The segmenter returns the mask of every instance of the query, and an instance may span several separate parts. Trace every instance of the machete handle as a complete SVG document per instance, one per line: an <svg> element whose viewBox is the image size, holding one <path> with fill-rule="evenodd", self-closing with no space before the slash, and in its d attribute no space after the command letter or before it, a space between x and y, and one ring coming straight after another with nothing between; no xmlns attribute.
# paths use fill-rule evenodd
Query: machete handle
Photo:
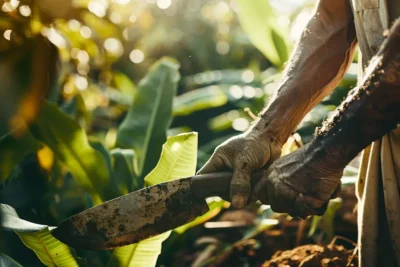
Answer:
<svg viewBox="0 0 400 267"><path fill-rule="evenodd" d="M203 198L218 196L226 200L230 201L230 184L232 179L233 173L231 172L218 172L214 173L204 174L197 175L192 177L191 182L191 186L192 192L196 197ZM255 171L251 175L251 183L252 189L266 172L263 168Z"/></svg>

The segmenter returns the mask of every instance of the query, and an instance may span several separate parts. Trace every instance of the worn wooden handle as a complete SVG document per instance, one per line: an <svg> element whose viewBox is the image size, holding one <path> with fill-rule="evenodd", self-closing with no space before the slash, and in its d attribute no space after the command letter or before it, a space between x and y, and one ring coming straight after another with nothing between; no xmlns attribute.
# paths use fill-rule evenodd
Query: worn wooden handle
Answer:
<svg viewBox="0 0 400 267"><path fill-rule="evenodd" d="M229 201L230 197L230 183L232 178L233 172L215 172L217 173L203 174L194 176L191 180L191 187L193 194L197 197L201 198L205 198L214 196L218 196ZM260 170L254 171L251 176L251 183L252 187L261 179L265 172L265 170L261 169Z"/></svg>

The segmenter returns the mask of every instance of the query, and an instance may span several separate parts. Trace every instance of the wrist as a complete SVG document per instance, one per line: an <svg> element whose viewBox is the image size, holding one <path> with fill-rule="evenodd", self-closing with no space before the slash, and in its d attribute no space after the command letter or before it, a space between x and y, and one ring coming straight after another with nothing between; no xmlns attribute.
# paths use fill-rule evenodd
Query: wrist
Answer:
<svg viewBox="0 0 400 267"><path fill-rule="evenodd" d="M270 151L270 162L272 162L278 158L280 157L283 145L279 139L275 137L275 132L266 130L266 129L262 127L258 127L260 126L259 121L261 120L260 118L244 133L246 137L246 138L250 138L256 140L256 141L268 146Z"/></svg>
<svg viewBox="0 0 400 267"><path fill-rule="evenodd" d="M350 154L348 150L343 149L342 143L337 143L337 140L330 140L329 137L316 137L310 141L307 145L309 148L305 153L310 155L311 161L309 162L313 162L316 167L315 171L321 172L327 175L334 175L342 172L347 165L353 158Z"/></svg>
<svg viewBox="0 0 400 267"><path fill-rule="evenodd" d="M279 120L274 119L271 115L274 112L265 111L252 125L248 130L248 134L255 137L260 140L267 142L281 148L291 134L283 134L281 130L282 130L283 126ZM279 114L278 112L274 114Z"/></svg>
<svg viewBox="0 0 400 267"><path fill-rule="evenodd" d="M313 105L310 100L310 96L307 91L303 90L295 84L292 78L286 77L277 90L277 93L272 102L260 113L259 118L254 124L254 128L263 133L264 137L272 143L273 142L282 147L295 130L303 118L312 107Z"/></svg>

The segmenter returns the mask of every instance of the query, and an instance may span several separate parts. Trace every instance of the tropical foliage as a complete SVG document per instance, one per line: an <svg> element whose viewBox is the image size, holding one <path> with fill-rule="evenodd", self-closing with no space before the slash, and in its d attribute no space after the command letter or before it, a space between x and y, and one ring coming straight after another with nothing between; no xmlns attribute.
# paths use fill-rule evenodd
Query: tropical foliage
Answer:
<svg viewBox="0 0 400 267"><path fill-rule="evenodd" d="M3 2L0 13L0 30L3 35L0 39L0 87L0 104L3 108L0 117L0 190L3 250L6 254L0 254L0 266L4 261L10 266L86 266L154 266L161 251L169 254L184 238L186 231L207 221L230 205L221 199L208 199L210 212L175 230L138 243L116 249L111 252L97 252L74 250L52 237L50 231L67 217L110 199L164 181L190 176L207 160L217 145L233 135L247 130L253 118L245 109L258 113L269 100L274 92L282 70L292 48L294 39L311 7L309 3L293 4L294 8L287 9L278 1L172 0L68 0L8 0ZM305 142L310 138L316 125L334 109L355 81L355 74L349 73L336 91L308 115L298 130ZM163 240L168 245L162 249Z"/></svg>

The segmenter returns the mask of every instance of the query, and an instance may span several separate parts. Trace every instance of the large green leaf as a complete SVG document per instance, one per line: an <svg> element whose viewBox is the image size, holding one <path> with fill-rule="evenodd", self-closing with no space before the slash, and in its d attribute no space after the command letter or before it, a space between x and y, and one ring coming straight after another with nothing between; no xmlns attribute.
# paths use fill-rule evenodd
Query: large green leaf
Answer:
<svg viewBox="0 0 400 267"><path fill-rule="evenodd" d="M170 137L168 138L167 143L163 145L160 160L154 169L146 176L145 181L146 186L150 186L156 184L176 179L195 175L197 156L197 133L193 132Z"/></svg>
<svg viewBox="0 0 400 267"><path fill-rule="evenodd" d="M33 250L43 264L47 266L63 266L67 267L80 266L86 266L86 261L77 257L74 250L56 239L50 234L49 226L36 224L20 219L14 208L4 204L0 204L1 224L2 228L9 231L13 231L18 234L25 246Z"/></svg>
<svg viewBox="0 0 400 267"><path fill-rule="evenodd" d="M137 166L135 166L136 160L135 162L136 155L132 149L121 149L117 148L110 151L113 162L113 167L112 174L113 180L117 181L120 191L123 194L140 189L140 184L142 184L138 181L137 170Z"/></svg>
<svg viewBox="0 0 400 267"><path fill-rule="evenodd" d="M267 0L254 0L250 1L246 0L237 0L238 8L238 19L243 29L255 47L261 51L276 67L281 68L288 58L288 54L283 52L287 49L283 49L282 46L286 47L286 43L284 41L285 33L276 24L277 17L275 12Z"/></svg>
<svg viewBox="0 0 400 267"><path fill-rule="evenodd" d="M131 98L135 94L136 90L135 86L128 76L121 72L114 72L112 75L113 81L116 88L119 89L124 96L127 97Z"/></svg>
<svg viewBox="0 0 400 267"><path fill-rule="evenodd" d="M112 161L112 157L110 153L101 141L96 138L91 136L89 139L89 143L91 147L101 153L105 161L109 176L110 177L109 182L109 188L110 188L107 193L107 199L109 199L114 198L126 193L125 191L121 190L120 185L120 180L126 178L124 177L118 176L120 177L115 177L113 172Z"/></svg>
<svg viewBox="0 0 400 267"><path fill-rule="evenodd" d="M155 266L159 254L161 253L162 243L164 241L169 237L170 231L145 240L138 243L122 247L115 249L109 262L108 266L113 267L113 266L130 267L148 267Z"/></svg>
<svg viewBox="0 0 400 267"><path fill-rule="evenodd" d="M111 186L106 162L101 152L91 147L85 132L72 118L65 114L53 104L45 103L37 119L31 129L35 137L47 145L54 152L56 157L60 159L68 168L74 178L91 196L95 204L98 204L105 200L115 197L115 188Z"/></svg>
<svg viewBox="0 0 400 267"><path fill-rule="evenodd" d="M0 166L0 181L4 182L10 174L14 168L26 155L39 149L40 145L38 141L33 137L29 131L19 138L15 138L10 135L3 136L0 140L0 153L1 157Z"/></svg>
<svg viewBox="0 0 400 267"><path fill-rule="evenodd" d="M174 103L174 107L173 112L174 116L185 116L189 115L194 112L206 109L218 107L225 105L228 101L228 98L223 90L216 86L207 87L195 90L189 92L176 97Z"/></svg>
<svg viewBox="0 0 400 267"><path fill-rule="evenodd" d="M195 175L195 171L197 156L197 133L192 132L192 133L183 134L168 138L167 142L163 145L160 159L154 170L147 175L145 179L146 186L148 186L167 181ZM155 266L157 258L161 251L161 243L169 236L171 231L162 234L140 242L139 243L115 249L109 262L109 266L123 266L148 267Z"/></svg>
<svg viewBox="0 0 400 267"><path fill-rule="evenodd" d="M78 94L73 97L67 101L63 103L60 107L63 112L69 115L75 120L78 122L81 127L85 128L86 126L90 121L90 116L87 109L83 98L81 94Z"/></svg>
<svg viewBox="0 0 400 267"><path fill-rule="evenodd" d="M184 77L182 82L185 89L188 90L206 87L216 85L238 85L238 86L251 84L255 86L261 86L259 78L256 74L254 78L255 79L250 82L243 79L243 75L249 70L247 69L224 69L220 70L216 70L208 71L197 73L193 75L187 76Z"/></svg>
<svg viewBox="0 0 400 267"><path fill-rule="evenodd" d="M111 174L112 170L112 167L111 156L109 152L102 142L98 139L94 137L89 137L89 143L91 147L101 153L105 161L106 167L109 173Z"/></svg>
<svg viewBox="0 0 400 267"><path fill-rule="evenodd" d="M282 64L281 66L288 60L289 54L289 50L286 44L285 38L282 33L283 32L279 32L277 28L271 27L271 31L270 33L277 53L279 57Z"/></svg>
<svg viewBox="0 0 400 267"><path fill-rule="evenodd" d="M137 156L138 164L138 170L140 175L146 175L149 171L153 169L157 162L160 154L162 145L166 139L166 132L171 122L172 105L173 99L176 93L177 86L180 76L178 70L180 66L173 61L165 58L159 61L152 66L149 73L139 82L137 93L126 117L119 128L117 138L117 147L134 150Z"/></svg>
<svg viewBox="0 0 400 267"><path fill-rule="evenodd" d="M11 267L22 267L22 265L21 265L17 262L8 256L4 254L0 254L0 266Z"/></svg>

